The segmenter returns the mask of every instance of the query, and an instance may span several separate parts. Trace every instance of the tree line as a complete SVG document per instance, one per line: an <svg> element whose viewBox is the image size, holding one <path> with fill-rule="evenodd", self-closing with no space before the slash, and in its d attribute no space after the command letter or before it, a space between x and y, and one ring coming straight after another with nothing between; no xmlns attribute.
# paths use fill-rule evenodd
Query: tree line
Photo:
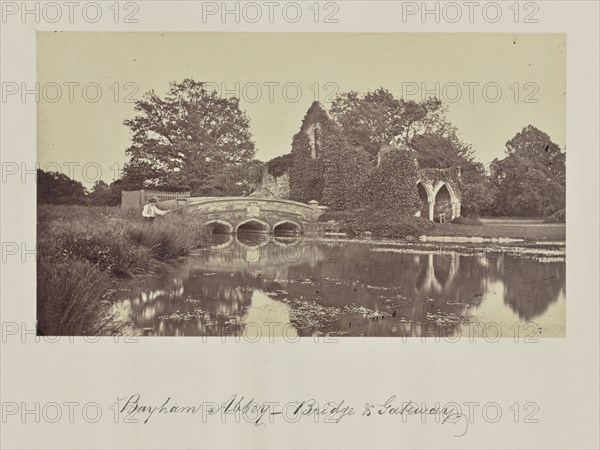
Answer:
<svg viewBox="0 0 600 450"><path fill-rule="evenodd" d="M151 91L135 104L135 116L123 122L131 131L131 146L125 151L130 160L124 167L121 179L109 184L99 181L88 191L78 182L62 174L38 171L38 203L68 203L98 205L119 205L122 190L152 189L177 191L188 190L199 196L248 195L252 190L265 163L255 160L256 148L250 129L250 120L235 98L222 98L213 90L207 90L202 82L187 79L171 83L168 93L162 97ZM456 129L447 118L447 109L438 99L415 102L398 98L384 88L365 93L351 92L339 94L327 114L342 132L344 144L358 150L368 160L374 161L382 148L397 146L412 149L421 169L451 169L460 175L463 215L547 216L565 208L565 152L545 133L532 125L523 126L506 144L505 157L491 162L488 167L475 160L476 149L461 140ZM280 156L265 165L287 159Z"/></svg>

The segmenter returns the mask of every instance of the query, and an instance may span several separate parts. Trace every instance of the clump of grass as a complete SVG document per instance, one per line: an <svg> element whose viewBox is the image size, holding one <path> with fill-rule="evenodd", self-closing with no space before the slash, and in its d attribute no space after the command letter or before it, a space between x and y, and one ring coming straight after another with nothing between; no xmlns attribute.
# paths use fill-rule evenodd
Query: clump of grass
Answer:
<svg viewBox="0 0 600 450"><path fill-rule="evenodd" d="M109 317L110 304L104 297L116 278L147 276L167 268L166 261L187 255L205 242L205 234L193 219L176 215L159 218L152 223L144 222L139 215L121 211L119 208L45 205L38 208L38 319L40 332L47 335L74 335L113 334L120 329Z"/></svg>
<svg viewBox="0 0 600 450"><path fill-rule="evenodd" d="M127 324L113 321L110 312L110 304L103 297L112 285L111 277L92 263L79 259L65 257L61 249L54 245L48 245L38 249L44 250L38 258L37 271L37 306L38 334L45 335L71 335L75 336L94 335L110 335L119 334Z"/></svg>
<svg viewBox="0 0 600 450"><path fill-rule="evenodd" d="M85 260L119 277L134 277L152 274L164 268L163 262L190 254L192 250L201 246L205 240L205 233L192 218L184 218L180 216L166 216L151 223L145 222L138 216L130 217L128 213L116 208L71 207L61 206L51 210L47 207L40 208L38 219L38 242L47 240L60 244L66 256Z"/></svg>
<svg viewBox="0 0 600 450"><path fill-rule="evenodd" d="M160 261L168 260L184 256L189 255L192 250L203 244L203 234L192 226L184 225L178 225L172 221L160 224L139 224L130 228L127 232L127 237L133 242L147 249L150 253L152 257Z"/></svg>
<svg viewBox="0 0 600 450"><path fill-rule="evenodd" d="M153 273L161 266L153 259L151 250L129 240L124 234L123 230L116 230L112 232L105 230L95 230L90 233L82 233L76 229L66 229L56 234L55 241L60 244L66 256L83 260L92 263L102 270L107 271L118 277L137 277Z"/></svg>

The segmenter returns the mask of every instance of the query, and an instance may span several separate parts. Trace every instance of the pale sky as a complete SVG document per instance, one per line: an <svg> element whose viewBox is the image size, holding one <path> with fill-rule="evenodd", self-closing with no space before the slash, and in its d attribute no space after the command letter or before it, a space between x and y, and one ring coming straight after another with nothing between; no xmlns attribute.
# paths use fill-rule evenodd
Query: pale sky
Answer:
<svg viewBox="0 0 600 450"><path fill-rule="evenodd" d="M42 168L51 162L61 164L79 162L72 175L87 186L97 177L93 168L88 170L86 179L78 168L87 163L96 163L102 170L101 178L108 182L113 181L116 164L120 167L127 161L125 150L130 144L129 130L121 122L134 115L134 104L123 101L128 94L139 100L144 92L154 89L160 96L167 92L169 82L186 78L215 83L222 96L240 86L241 107L249 116L258 159L265 161L290 151L292 137L299 129L303 116L317 95L325 108L329 110L328 96L337 92L373 90L382 87L405 99L419 100L437 94L448 101L449 118L458 128L460 137L475 148L475 157L484 164L504 155L505 142L530 123L546 132L563 149L566 143L566 38L564 34L515 34L317 33L95 33L39 32L37 38L37 73L42 93L38 107L38 158ZM96 94L96 85L103 91L97 102L92 102ZM62 97L58 98L55 82L62 89ZM86 100L81 91L88 82L88 87ZM69 98L69 82L72 86L73 102ZM497 100L498 87L503 91Z"/></svg>

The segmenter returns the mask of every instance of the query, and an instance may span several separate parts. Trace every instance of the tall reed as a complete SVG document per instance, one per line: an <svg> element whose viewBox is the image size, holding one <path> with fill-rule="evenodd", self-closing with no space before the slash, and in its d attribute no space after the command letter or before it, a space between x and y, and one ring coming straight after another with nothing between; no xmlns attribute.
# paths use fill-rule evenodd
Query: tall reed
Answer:
<svg viewBox="0 0 600 450"><path fill-rule="evenodd" d="M38 208L38 225L37 298L39 331L44 334L95 335L118 333L122 326L111 320L110 307L107 294L116 279L148 276L167 268L166 261L187 255L205 242L205 233L193 219L175 214L158 218L150 224L140 217L116 208L73 206L57 206L43 205Z"/></svg>

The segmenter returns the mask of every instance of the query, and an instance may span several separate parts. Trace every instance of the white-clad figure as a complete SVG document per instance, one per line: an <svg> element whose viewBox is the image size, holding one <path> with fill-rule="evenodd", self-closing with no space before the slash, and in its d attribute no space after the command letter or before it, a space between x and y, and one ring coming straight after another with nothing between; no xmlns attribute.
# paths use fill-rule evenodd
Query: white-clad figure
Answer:
<svg viewBox="0 0 600 450"><path fill-rule="evenodd" d="M153 221L157 215L160 216L166 215L168 211L164 211L158 208L155 204L159 201L156 197L152 197L144 206L142 212L142 216L148 221Z"/></svg>

